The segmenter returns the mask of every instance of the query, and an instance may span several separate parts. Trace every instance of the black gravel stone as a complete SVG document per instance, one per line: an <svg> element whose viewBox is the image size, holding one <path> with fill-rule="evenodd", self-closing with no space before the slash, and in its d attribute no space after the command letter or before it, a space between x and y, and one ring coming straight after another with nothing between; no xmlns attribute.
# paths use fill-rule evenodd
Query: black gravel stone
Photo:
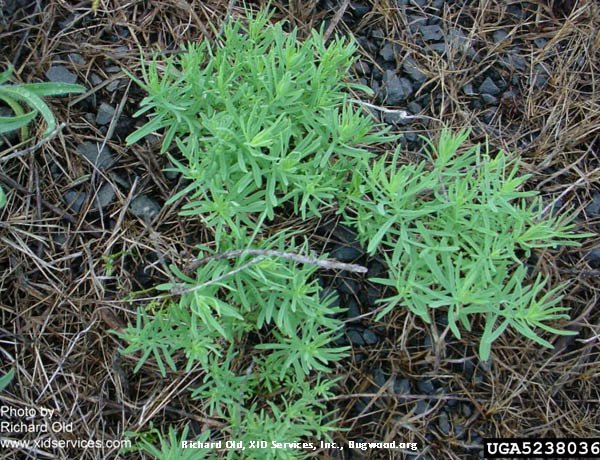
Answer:
<svg viewBox="0 0 600 460"><path fill-rule="evenodd" d="M383 101L389 105L398 105L413 94L414 90L410 81L405 78L399 78L393 71L387 70L383 77L383 83L381 91L383 95Z"/></svg>
<svg viewBox="0 0 600 460"><path fill-rule="evenodd" d="M363 333L363 337L364 341L367 345L374 345L378 343L379 341L379 337L374 333L368 329L365 329Z"/></svg>
<svg viewBox="0 0 600 460"><path fill-rule="evenodd" d="M96 116L96 125L106 125L110 123L114 116L115 112L115 108L110 105L103 102L101 103Z"/></svg>
<svg viewBox="0 0 600 460"><path fill-rule="evenodd" d="M384 386L387 381L387 378L384 372L381 368L375 368L372 373L374 382L377 387L380 388Z"/></svg>
<svg viewBox="0 0 600 460"><path fill-rule="evenodd" d="M371 65L367 62L363 60L360 60L355 63L353 67L357 74L361 76L367 76L371 74L372 68L371 70Z"/></svg>
<svg viewBox="0 0 600 460"><path fill-rule="evenodd" d="M413 101L409 103L408 102L407 107L408 111L414 114L418 114L423 110L421 106L417 102Z"/></svg>
<svg viewBox="0 0 600 460"><path fill-rule="evenodd" d="M371 11L371 7L370 5L366 3L357 2L353 2L349 4L352 11L356 16L360 18L364 16L366 14Z"/></svg>
<svg viewBox="0 0 600 460"><path fill-rule="evenodd" d="M595 269L600 268L600 247L598 247L593 249L587 253L585 258L586 258L590 266Z"/></svg>
<svg viewBox="0 0 600 460"><path fill-rule="evenodd" d="M89 141L87 141L77 147L77 151L90 161L97 169L103 170L111 167L115 162L110 148L106 145L101 149L100 148L101 144Z"/></svg>
<svg viewBox="0 0 600 460"><path fill-rule="evenodd" d="M349 341L352 345L361 346L365 344L363 337L363 336L359 330L353 329L348 329L346 333L347 337Z"/></svg>
<svg viewBox="0 0 600 460"><path fill-rule="evenodd" d="M88 196L87 192L73 190L69 190L64 194L63 199L67 207L71 210L75 212L80 212L84 206L87 200Z"/></svg>
<svg viewBox="0 0 600 460"><path fill-rule="evenodd" d="M419 30L421 33L424 40L434 42L432 41L437 41L442 39L444 35L443 31L440 26L436 25L420 25Z"/></svg>
<svg viewBox="0 0 600 460"><path fill-rule="evenodd" d="M343 262L351 262L355 261L363 255L362 251L354 247L348 246L338 246L331 252L330 256L333 258Z"/></svg>
<svg viewBox="0 0 600 460"><path fill-rule="evenodd" d="M85 65L86 63L85 59L79 54L77 53L70 53L68 56L70 61L74 64L79 65Z"/></svg>
<svg viewBox="0 0 600 460"><path fill-rule="evenodd" d="M446 435L446 436L450 434L451 428L449 421L448 414L444 411L442 411L439 416L438 419L438 426L442 434Z"/></svg>
<svg viewBox="0 0 600 460"><path fill-rule="evenodd" d="M376 260L372 260L368 265L368 271L367 276L370 278L376 277L380 277L386 273L386 269L385 265Z"/></svg>
<svg viewBox="0 0 600 460"><path fill-rule="evenodd" d="M414 413L416 414L414 415L421 415L425 413L430 410L431 407L429 401L425 400L419 400L416 405Z"/></svg>
<svg viewBox="0 0 600 460"><path fill-rule="evenodd" d="M477 94L474 89L472 83L467 83L462 88L465 95L470 96L476 96Z"/></svg>
<svg viewBox="0 0 600 460"><path fill-rule="evenodd" d="M500 89L493 80L489 77L487 77L480 86L479 89L480 92L485 94L494 95L498 95L501 91Z"/></svg>
<svg viewBox="0 0 600 460"><path fill-rule="evenodd" d="M495 104L498 102L498 98L490 94L484 93L481 97L483 102L486 104L490 105Z"/></svg>
<svg viewBox="0 0 600 460"><path fill-rule="evenodd" d="M380 49L379 54L385 61L391 62L395 61L395 57L394 48L392 44L391 43L387 43Z"/></svg>
<svg viewBox="0 0 600 460"><path fill-rule="evenodd" d="M371 32L371 37L376 40L382 40L386 37L385 33L382 29L376 28L378 29L373 29Z"/></svg>
<svg viewBox="0 0 600 460"><path fill-rule="evenodd" d="M348 278L338 278L337 283L338 290L342 293L347 294L354 295L358 295L360 288L359 283L355 280Z"/></svg>
<svg viewBox="0 0 600 460"><path fill-rule="evenodd" d="M526 73L529 67L528 62L524 57L514 52L513 52L501 57L499 60L499 64L509 70L516 70L522 73Z"/></svg>
<svg viewBox="0 0 600 460"><path fill-rule="evenodd" d="M361 315L361 312L359 304L353 296L349 296L345 305L347 308L346 316L348 320L354 320Z"/></svg>
<svg viewBox="0 0 600 460"><path fill-rule="evenodd" d="M48 69L45 74L47 79L51 82L60 83L67 83L72 84L77 82L77 76L62 65L54 65Z"/></svg>
<svg viewBox="0 0 600 460"><path fill-rule="evenodd" d="M423 84L427 80L427 76L422 72L417 63L412 57L408 56L404 60L402 64L402 69L411 79L419 84Z"/></svg>
<svg viewBox="0 0 600 460"><path fill-rule="evenodd" d="M592 202L587 205L585 209L585 214L590 218L600 217L600 193L595 193L592 197Z"/></svg>
<svg viewBox="0 0 600 460"><path fill-rule="evenodd" d="M435 391L435 386L432 381L433 380L427 379L423 379L425 380L418 380L417 383L417 389L422 393L428 395L433 395Z"/></svg>
<svg viewBox="0 0 600 460"><path fill-rule="evenodd" d="M380 290L370 285L366 290L362 290L359 297L363 305L367 307L375 307L377 302L382 296Z"/></svg>
<svg viewBox="0 0 600 460"><path fill-rule="evenodd" d="M410 394L412 390L411 388L411 384L409 379L403 378L405 379L395 379L393 386L394 392L398 394L406 394L406 395Z"/></svg>

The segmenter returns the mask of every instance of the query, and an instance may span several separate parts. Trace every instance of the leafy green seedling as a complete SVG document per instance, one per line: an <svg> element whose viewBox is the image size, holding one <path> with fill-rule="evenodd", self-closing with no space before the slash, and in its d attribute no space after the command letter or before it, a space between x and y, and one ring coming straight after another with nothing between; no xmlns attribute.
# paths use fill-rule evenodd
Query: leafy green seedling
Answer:
<svg viewBox="0 0 600 460"><path fill-rule="evenodd" d="M347 199L349 209L343 210L346 223L357 227L362 241L371 253L384 252L389 264L389 277L375 280L396 289L395 295L380 302L384 305L377 318L381 318L398 305L404 306L427 322L431 321L430 310L442 308L446 311L449 326L456 337L461 338L459 326L470 332L472 316L481 315L485 318L485 326L480 342L479 355L484 361L489 357L492 343L510 328L542 346L551 347L550 343L539 335L536 329L562 335L573 334L569 331L555 329L548 323L567 318L568 308L559 305L564 284L547 290L547 278L529 275L525 262L537 248L554 248L560 245L579 245L573 240L591 235L573 233L574 225L564 216L545 215L540 196L535 192L520 190L529 176L519 176L517 167L502 151L493 157L478 146L459 152L468 135L467 131L454 135L444 130L437 146L430 145L429 160L416 164L400 165L398 149L389 163L382 159L356 171L352 188Z"/></svg>

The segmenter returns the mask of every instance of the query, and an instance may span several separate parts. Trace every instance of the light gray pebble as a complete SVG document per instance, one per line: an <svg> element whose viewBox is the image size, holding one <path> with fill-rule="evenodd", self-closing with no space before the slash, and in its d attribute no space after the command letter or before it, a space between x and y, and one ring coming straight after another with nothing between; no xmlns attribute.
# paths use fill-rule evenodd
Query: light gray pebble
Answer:
<svg viewBox="0 0 600 460"><path fill-rule="evenodd" d="M73 64L80 65L85 65L86 62L84 58L78 53L70 53L68 56L70 60Z"/></svg>
<svg viewBox="0 0 600 460"><path fill-rule="evenodd" d="M501 29L496 31L492 34L492 39L495 44L498 44L506 39L509 35L507 31Z"/></svg>
<svg viewBox="0 0 600 460"><path fill-rule="evenodd" d="M137 217L141 218L147 222L151 221L161 210L161 206L154 200L150 198L145 195L140 195L132 200L130 207L131 212Z"/></svg>
<svg viewBox="0 0 600 460"><path fill-rule="evenodd" d="M116 195L112 185L108 183L104 183L98 190L94 204L97 209L103 209L111 203L114 199Z"/></svg>

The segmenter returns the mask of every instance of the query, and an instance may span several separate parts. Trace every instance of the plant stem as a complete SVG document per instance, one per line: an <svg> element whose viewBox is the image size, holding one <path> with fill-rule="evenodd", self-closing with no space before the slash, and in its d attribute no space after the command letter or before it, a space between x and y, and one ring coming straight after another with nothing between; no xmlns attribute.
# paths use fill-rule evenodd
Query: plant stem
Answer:
<svg viewBox="0 0 600 460"><path fill-rule="evenodd" d="M232 259L240 257L245 255L258 256L277 257L297 262L302 264L315 265L325 269L334 270L343 270L358 273L367 273L368 269L361 265L345 263L329 259L327 260L321 260L314 257L306 256L295 253L283 252L274 250L262 249L242 249L240 250L232 250L202 258L192 263L187 267L187 271L192 271L200 266L205 264L212 260Z"/></svg>

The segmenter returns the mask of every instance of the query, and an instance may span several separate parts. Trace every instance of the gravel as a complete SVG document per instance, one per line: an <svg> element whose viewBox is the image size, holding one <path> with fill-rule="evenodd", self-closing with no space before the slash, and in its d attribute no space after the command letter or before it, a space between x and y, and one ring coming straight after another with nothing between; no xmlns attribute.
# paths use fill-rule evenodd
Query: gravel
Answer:
<svg viewBox="0 0 600 460"><path fill-rule="evenodd" d="M395 379L393 386L394 392L398 394L405 394L407 395L411 393L411 384L409 379L404 378L402 379Z"/></svg>
<svg viewBox="0 0 600 460"><path fill-rule="evenodd" d="M354 345L361 346L365 344L363 336L359 330L353 329L348 329L346 333L348 339L351 344Z"/></svg>
<svg viewBox="0 0 600 460"><path fill-rule="evenodd" d="M360 285L356 280L348 278L346 279L342 278L338 278L337 284L338 290L342 293L352 295L358 295L360 289Z"/></svg>
<svg viewBox="0 0 600 460"><path fill-rule="evenodd" d="M154 200L145 195L141 195L132 200L130 206L130 210L135 216L140 218L147 222L151 221L161 210L161 206Z"/></svg>
<svg viewBox="0 0 600 460"><path fill-rule="evenodd" d="M439 416L438 419L438 426L442 434L446 435L446 436L450 434L451 428L449 421L448 414L444 411L442 411Z"/></svg>
<svg viewBox="0 0 600 460"><path fill-rule="evenodd" d="M419 392L428 395L433 395L435 391L435 387L433 383L430 379L425 379L423 380L418 380L417 383L417 388Z"/></svg>
<svg viewBox="0 0 600 460"><path fill-rule="evenodd" d="M380 49L379 54L385 61L391 62L395 61L395 54L393 45L391 43L387 43Z"/></svg>
<svg viewBox="0 0 600 460"><path fill-rule="evenodd" d="M108 206L114 199L116 195L112 185L108 183L104 183L99 189L97 193L94 205L97 209L102 209Z"/></svg>
<svg viewBox="0 0 600 460"><path fill-rule="evenodd" d="M508 36L509 35L507 31L501 29L496 31L492 34L492 39L495 44L498 44L505 40Z"/></svg>
<svg viewBox="0 0 600 460"><path fill-rule="evenodd" d="M58 83L67 83L72 84L77 82L77 76L62 65L53 65L47 70L45 74L47 79L51 82Z"/></svg>
<svg viewBox="0 0 600 460"><path fill-rule="evenodd" d="M484 93L481 97L484 103L491 105L496 104L498 101L497 97L494 96L490 94Z"/></svg>
<svg viewBox="0 0 600 460"><path fill-rule="evenodd" d="M115 108L105 102L101 103L96 116L96 125L106 125L110 123L114 116L115 112Z"/></svg>
<svg viewBox="0 0 600 460"><path fill-rule="evenodd" d="M363 255L362 251L354 247L348 246L338 246L334 248L330 255L333 258L338 260L342 262L351 262L355 261Z"/></svg>
<svg viewBox="0 0 600 460"><path fill-rule="evenodd" d="M419 25L419 30L421 33L424 40L429 41L437 41L442 39L444 35L443 31L440 26L436 25Z"/></svg>
<svg viewBox="0 0 600 460"><path fill-rule="evenodd" d="M404 60L402 64L402 70L414 81L419 84L423 84L427 79L426 75L419 67L416 61L412 57L408 56Z"/></svg>
<svg viewBox="0 0 600 460"><path fill-rule="evenodd" d="M590 218L600 217L600 193L594 193L592 197L592 202L587 205L585 209L585 214Z"/></svg>
<svg viewBox="0 0 600 460"><path fill-rule="evenodd" d="M378 343L379 342L379 338L375 333L368 329L365 329L363 333L363 337L364 341L367 345L374 345Z"/></svg>
<svg viewBox="0 0 600 460"><path fill-rule="evenodd" d="M484 94L494 95L492 96L498 95L501 91L500 89L493 80L489 77L487 77L479 87L479 91Z"/></svg>
<svg viewBox="0 0 600 460"><path fill-rule="evenodd" d="M413 94L414 90L410 81L406 78L399 78L393 71L387 70L383 77L383 83L381 91L383 94L383 101L389 105L398 105Z"/></svg>
<svg viewBox="0 0 600 460"><path fill-rule="evenodd" d="M75 212L80 212L87 201L88 195L86 192L73 190L68 190L63 196L63 200L69 209Z"/></svg>
<svg viewBox="0 0 600 460"><path fill-rule="evenodd" d="M465 95L470 96L476 96L477 94L475 91L472 83L468 83L464 85L462 89Z"/></svg>
<svg viewBox="0 0 600 460"><path fill-rule="evenodd" d="M103 170L110 168L115 162L110 148L106 145L100 150L100 144L91 141L87 141L77 147L78 152L84 156L88 160L98 169Z"/></svg>

